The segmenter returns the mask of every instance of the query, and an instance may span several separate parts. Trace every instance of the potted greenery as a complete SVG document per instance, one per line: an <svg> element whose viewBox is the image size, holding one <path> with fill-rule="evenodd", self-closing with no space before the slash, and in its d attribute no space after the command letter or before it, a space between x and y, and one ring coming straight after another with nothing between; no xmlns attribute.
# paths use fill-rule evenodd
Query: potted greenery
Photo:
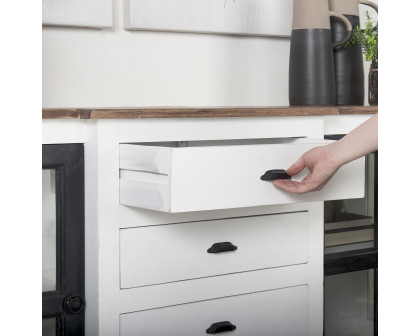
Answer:
<svg viewBox="0 0 420 336"><path fill-rule="evenodd" d="M370 105L378 105L378 24L374 22L367 11L366 14L366 28L361 30L360 26L353 30L352 36L348 42L346 43L345 47L349 47L355 44L355 43L359 43L362 47L363 52L365 56L365 60L371 63L369 75L369 98L368 100Z"/></svg>

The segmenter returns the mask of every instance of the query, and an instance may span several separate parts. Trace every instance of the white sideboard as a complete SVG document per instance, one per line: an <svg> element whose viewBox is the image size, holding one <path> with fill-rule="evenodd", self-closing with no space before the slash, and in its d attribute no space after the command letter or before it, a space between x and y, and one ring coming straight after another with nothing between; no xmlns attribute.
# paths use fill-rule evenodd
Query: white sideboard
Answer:
<svg viewBox="0 0 420 336"><path fill-rule="evenodd" d="M372 115L358 115L221 118L67 120L63 119L43 119L43 143L85 143L86 251L86 335L198 336L226 330L225 335L321 336L323 329L323 199L363 197L364 169L363 158L344 168L329 187L322 191L299 196L291 196L277 189L271 183L258 180L265 170L288 167L270 166L274 164L288 165L309 147L304 146L298 151L289 148L283 153L279 143L287 143L292 138L311 138L310 147L323 143L324 134L346 133ZM163 188L173 202L154 210L142 208L142 203L126 205L121 194L121 180L134 181L144 179L156 189ZM149 156L141 151L139 160L154 169L148 171L142 166L128 166L126 151L128 146L151 146L161 154ZM194 148L186 153L175 154L175 149ZM232 175L232 165L239 179L229 175L221 176L225 171ZM221 140L225 141L215 151L212 145ZM267 163L259 152L272 157ZM245 187L249 185L255 186L255 193ZM256 181L248 181L251 171ZM275 161L277 152L283 161ZM157 197L146 193L142 197ZM167 143L176 144L173 148Z"/></svg>

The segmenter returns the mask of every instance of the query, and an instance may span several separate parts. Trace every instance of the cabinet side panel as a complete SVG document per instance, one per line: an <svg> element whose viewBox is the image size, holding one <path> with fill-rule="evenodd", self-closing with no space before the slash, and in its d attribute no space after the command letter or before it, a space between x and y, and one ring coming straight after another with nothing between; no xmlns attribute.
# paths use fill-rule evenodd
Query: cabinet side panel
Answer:
<svg viewBox="0 0 420 336"><path fill-rule="evenodd" d="M98 183L98 144L96 123L87 123L87 139L85 145L85 296L86 300L85 321L85 335L99 335L99 305L98 276Z"/></svg>

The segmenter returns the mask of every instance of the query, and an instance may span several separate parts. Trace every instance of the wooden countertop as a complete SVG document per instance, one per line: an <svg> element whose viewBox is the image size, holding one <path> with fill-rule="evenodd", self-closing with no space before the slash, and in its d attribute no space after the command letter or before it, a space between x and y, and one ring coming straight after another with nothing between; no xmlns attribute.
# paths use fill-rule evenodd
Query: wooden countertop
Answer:
<svg viewBox="0 0 420 336"><path fill-rule="evenodd" d="M374 114L378 112L378 106L294 106L292 107L286 106L284 107L155 107L133 108L48 108L43 108L42 113L42 119L124 119L159 118L203 118L226 117L260 117L283 116L313 116L332 115L355 114Z"/></svg>

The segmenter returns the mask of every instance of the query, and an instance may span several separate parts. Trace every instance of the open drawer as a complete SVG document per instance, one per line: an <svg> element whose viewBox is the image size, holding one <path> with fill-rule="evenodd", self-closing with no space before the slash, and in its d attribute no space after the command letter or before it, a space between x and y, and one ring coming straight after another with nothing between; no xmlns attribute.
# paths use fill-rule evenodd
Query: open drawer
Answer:
<svg viewBox="0 0 420 336"><path fill-rule="evenodd" d="M290 194L275 187L271 182L263 181L259 178L269 169L286 169L292 164L305 152L314 147L327 144L332 141L301 138L282 138L278 139L266 139L210 141L168 142L125 144L120 144L120 204L167 212L185 212L257 206L364 197L364 158L356 160L342 167L322 190L300 195ZM307 175L307 169L292 178L299 181Z"/></svg>

